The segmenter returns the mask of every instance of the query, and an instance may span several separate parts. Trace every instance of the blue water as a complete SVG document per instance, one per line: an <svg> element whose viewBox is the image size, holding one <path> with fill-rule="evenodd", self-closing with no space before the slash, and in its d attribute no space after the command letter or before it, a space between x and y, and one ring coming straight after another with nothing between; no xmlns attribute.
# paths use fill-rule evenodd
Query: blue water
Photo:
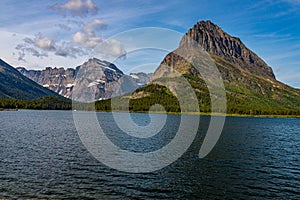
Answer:
<svg viewBox="0 0 300 200"><path fill-rule="evenodd" d="M210 117L201 117L200 126L197 136L188 151L174 163L164 169L154 172L142 174L135 174L117 171L104 165L94 158L83 145L77 133L71 111L25 111L11 112L1 111L0 119L0 198L17 199L300 199L300 119L243 118L237 117L227 117L224 129L219 141L211 153L204 159L198 159L198 154ZM180 121L180 115L168 115L167 122L160 134L148 140L142 139L133 139L121 132L114 123L110 113L96 113L101 125L115 144L125 149L140 152L148 152L158 149L167 144L173 138ZM132 116L138 124L147 124L149 120L148 114L133 114ZM191 120L195 116L190 116Z"/></svg>

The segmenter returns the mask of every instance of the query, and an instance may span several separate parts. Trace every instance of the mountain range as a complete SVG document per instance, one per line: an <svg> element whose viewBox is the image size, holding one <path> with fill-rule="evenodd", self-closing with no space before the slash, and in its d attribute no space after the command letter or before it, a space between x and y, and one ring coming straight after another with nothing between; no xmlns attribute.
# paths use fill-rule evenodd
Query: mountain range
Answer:
<svg viewBox="0 0 300 200"><path fill-rule="evenodd" d="M257 55L252 51L238 38L230 35L210 21L199 21L183 36L177 49L166 56L153 74L138 73L126 75L112 63L93 58L74 69L50 68L43 70L28 70L24 68L15 69L1 60L0 65L0 96L4 98L31 99L48 95L53 96L62 96L70 98L74 92L74 85L90 90L95 96L91 100L100 100L96 104L98 110L111 110L111 98L118 100L118 110L127 110L129 101L131 111L147 111L153 104L162 104L168 112L180 112L180 103L174 95L174 88L179 91L186 89L177 78L178 73L192 86L197 98L200 111L205 112L212 112L211 107L213 99L221 98L216 94L210 94L209 85L207 85L207 78L203 76L208 68L205 63L210 62L216 67L226 91L227 105L227 113L248 114L300 114L300 91L276 80L273 70ZM85 90L82 90L78 99L85 100L86 96ZM173 81L171 87L167 88L162 84ZM202 49L195 49L195 44Z"/></svg>
<svg viewBox="0 0 300 200"><path fill-rule="evenodd" d="M106 61L103 61L96 58L92 58L83 64L74 68L70 68L66 69L62 68L54 68L48 67L43 70L28 70L23 67L18 67L17 70L27 77L41 85L67 98L71 98L76 79L82 78L78 76L79 71L87 70L93 70L98 69L96 74L93 74L89 77L92 82L88 82L89 86L96 86L96 99L105 99L124 94L130 92L147 84L150 79L152 75L151 73L132 73L128 75L125 74L118 68L113 64ZM114 92L118 88L122 88L120 91ZM123 87L125 81L126 79L126 87Z"/></svg>

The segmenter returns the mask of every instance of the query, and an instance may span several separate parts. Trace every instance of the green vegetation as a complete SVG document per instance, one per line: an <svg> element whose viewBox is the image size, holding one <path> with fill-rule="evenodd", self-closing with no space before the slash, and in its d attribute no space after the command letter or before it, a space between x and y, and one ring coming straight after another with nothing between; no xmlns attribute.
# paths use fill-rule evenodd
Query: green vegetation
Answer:
<svg viewBox="0 0 300 200"><path fill-rule="evenodd" d="M27 100L7 99L0 99L0 110L11 109L29 109L48 110L70 110L72 107L72 101L64 98L60 98L51 96L47 96L45 97L39 98L35 100Z"/></svg>
<svg viewBox="0 0 300 200"><path fill-rule="evenodd" d="M227 101L227 115L279 115L300 116L300 90L292 88L279 82L274 79L264 78L244 71L218 57L214 56L215 62L223 78L226 91ZM160 104L164 106L166 111L176 113L180 112L180 107L177 98L166 88L162 86L154 84L150 84L143 88L139 89L132 94L132 98L128 95L113 100L117 103L118 101L116 110L121 111L128 111L128 99L129 101L129 112L143 112L148 111L151 106L156 104ZM209 91L203 79L194 73L186 72L194 70L186 70L186 63L182 63L185 66L177 65L176 70L183 73L183 77L187 80L194 90L198 99L199 108L201 113L211 113L211 105ZM111 111L110 100L100 101L96 103L96 109L99 111ZM167 78L160 78L155 80L158 82L163 82Z"/></svg>
<svg viewBox="0 0 300 200"><path fill-rule="evenodd" d="M135 112L145 112L149 111L150 107L156 104L162 105L167 112L180 112L180 107L177 98L165 87L158 85L149 85L145 87L137 90L136 89L135 94L143 93L144 97L140 98L132 98L126 95L122 97L118 97L111 100L96 101L96 111L112 111L111 102L115 105L113 108L114 111L126 111ZM129 106L127 105L129 100Z"/></svg>
<svg viewBox="0 0 300 200"><path fill-rule="evenodd" d="M112 99L118 106L114 108L114 111L128 111L128 99L129 101L129 112L148 112L151 106L157 104L163 105L166 111L170 113L179 113L181 110L177 99L166 87L154 84L152 84L138 90L132 95L143 92L144 96L136 99L125 96ZM286 108L278 102L268 99L258 95L251 96L246 98L242 95L238 98L227 92L227 114L235 116L235 114L240 115L289 115L300 116L300 109L290 109ZM204 113L211 113L210 104L210 99L208 94L208 90L206 88L205 92L198 92L201 90L195 90L197 95L198 99L200 111ZM111 100L96 101L96 111L112 111L111 106ZM197 85L197 89L202 86ZM194 80L190 80L192 85L193 81ZM251 98L251 101L248 100Z"/></svg>

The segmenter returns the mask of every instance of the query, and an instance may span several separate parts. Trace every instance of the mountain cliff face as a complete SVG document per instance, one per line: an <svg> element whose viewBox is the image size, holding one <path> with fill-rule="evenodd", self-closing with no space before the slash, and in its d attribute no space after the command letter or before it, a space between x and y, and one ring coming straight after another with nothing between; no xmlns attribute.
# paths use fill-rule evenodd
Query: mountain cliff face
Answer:
<svg viewBox="0 0 300 200"><path fill-rule="evenodd" d="M95 92L97 99L104 99L109 98L114 96L118 96L128 92L131 92L138 88L143 86L150 80L151 74L141 73L132 74L128 75L125 74L113 64L94 58L92 58L83 64L75 68L76 69L70 68L66 69L62 68L52 68L48 67L44 70L28 70L21 67L17 68L23 75L29 78L43 86L67 98L71 98L76 80L76 78L88 78L86 77L77 77L78 73L86 70L86 74L90 80L88 84L89 88L91 86L96 87ZM93 71L97 73L87 73ZM119 85L122 84L122 87Z"/></svg>
<svg viewBox="0 0 300 200"><path fill-rule="evenodd" d="M58 97L59 95L43 87L31 80L24 76L17 70L2 60L0 58L0 98L10 98L28 100L36 99L41 97L48 96L56 96Z"/></svg>
<svg viewBox="0 0 300 200"><path fill-rule="evenodd" d="M229 35L216 25L209 21L200 21L184 35L177 49L167 55L155 72L152 79L152 84L160 83L164 79L172 80L172 73L176 72L183 75L190 84L195 89L201 111L206 112L210 112L210 95L206 84L199 69L203 69L203 63L210 59L218 69L223 80L226 91L227 101L227 113L264 114L284 114L295 110L300 111L300 90L288 86L276 80L272 69L259 57L242 43L240 39ZM150 96L155 94L154 89L158 86L152 87L148 86L144 90L138 90L141 101ZM194 49L195 44L201 48L210 57L209 59L197 50ZM179 85L174 87L181 87Z"/></svg>
<svg viewBox="0 0 300 200"><path fill-rule="evenodd" d="M47 67L45 70L27 70L22 67L16 68L25 76L38 83L44 87L49 89L66 97L70 97L72 91L74 79L76 75L76 70L72 69L54 68Z"/></svg>
<svg viewBox="0 0 300 200"><path fill-rule="evenodd" d="M275 79L275 76L271 68L259 57L242 43L240 39L235 37L231 36L225 32L219 27L210 21L200 21L192 28L185 34L180 43L180 47L191 44L194 41L198 43L203 49L205 51L211 54L219 57L253 74L264 77Z"/></svg>

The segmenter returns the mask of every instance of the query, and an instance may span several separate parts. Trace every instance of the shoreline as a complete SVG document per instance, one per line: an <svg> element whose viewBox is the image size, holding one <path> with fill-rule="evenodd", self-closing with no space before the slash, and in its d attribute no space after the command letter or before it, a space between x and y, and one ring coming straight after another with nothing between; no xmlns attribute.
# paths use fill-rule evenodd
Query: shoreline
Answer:
<svg viewBox="0 0 300 200"><path fill-rule="evenodd" d="M84 112L90 112L105 113L109 113L113 112L118 113L132 113L151 114L160 114L179 115L196 115L203 116L230 117L243 117L262 118L295 118L299 119L300 117L300 115L256 115L242 114L214 113L193 112L180 113L176 112L163 112L143 111L131 112L119 110L109 111L88 111L84 110ZM9 111L7 112L16 111L27 111L31 110L36 111L70 111L75 112L79 111L80 112L82 110L52 110L32 109L17 109L19 110L13 109L1 109L0 107L0 112L3 111Z"/></svg>
<svg viewBox="0 0 300 200"><path fill-rule="evenodd" d="M244 117L263 118L300 118L300 115L253 115L241 114L215 113L194 112L187 112L183 113L175 112L161 112L145 111L131 112L119 110L115 110L112 112L119 113L130 113L153 114L160 114L179 115L194 115L207 116L211 116L230 117ZM104 113L110 113L113 111L93 111L91 112Z"/></svg>
<svg viewBox="0 0 300 200"><path fill-rule="evenodd" d="M134 113L142 113L159 114L170 114L183 115L181 114L188 115L197 115L204 116L229 117L245 117L262 118L300 118L300 115L255 115L239 114L215 113L207 113L199 112L201 113L195 112L178 113L172 112L165 112L167 113L161 112L131 112ZM104 112L102 111L95 111L98 112ZM113 111L115 112L119 112L119 111Z"/></svg>

